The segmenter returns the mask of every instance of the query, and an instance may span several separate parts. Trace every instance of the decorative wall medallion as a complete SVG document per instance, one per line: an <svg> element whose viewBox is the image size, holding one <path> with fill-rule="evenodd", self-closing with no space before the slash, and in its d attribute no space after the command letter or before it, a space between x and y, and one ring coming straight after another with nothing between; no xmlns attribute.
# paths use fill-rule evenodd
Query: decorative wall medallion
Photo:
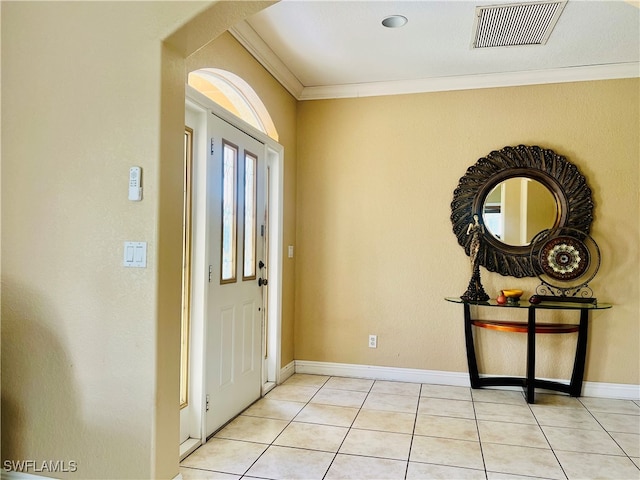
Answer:
<svg viewBox="0 0 640 480"><path fill-rule="evenodd" d="M549 241L542 247L541 258L541 267L546 274L555 279L564 280L570 280L582 276L587 269L589 264L590 258L588 250L584 244L579 240L575 238L565 236L555 238Z"/></svg>
<svg viewBox="0 0 640 480"><path fill-rule="evenodd" d="M599 247L593 238L587 233L569 228L562 228L542 231L533 239L531 249L531 262L538 274L541 284L537 287L535 296L558 299L563 298L567 299L588 298L595 300L592 289L589 284L599 270L601 259Z"/></svg>

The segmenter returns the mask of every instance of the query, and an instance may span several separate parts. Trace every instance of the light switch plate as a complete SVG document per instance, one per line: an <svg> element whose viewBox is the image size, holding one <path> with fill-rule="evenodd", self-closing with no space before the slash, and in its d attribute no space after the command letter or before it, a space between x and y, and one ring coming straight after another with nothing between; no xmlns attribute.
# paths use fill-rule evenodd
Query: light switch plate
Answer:
<svg viewBox="0 0 640 480"><path fill-rule="evenodd" d="M134 242L128 241L124 243L124 259L123 264L125 267L146 268L146 260L147 242Z"/></svg>

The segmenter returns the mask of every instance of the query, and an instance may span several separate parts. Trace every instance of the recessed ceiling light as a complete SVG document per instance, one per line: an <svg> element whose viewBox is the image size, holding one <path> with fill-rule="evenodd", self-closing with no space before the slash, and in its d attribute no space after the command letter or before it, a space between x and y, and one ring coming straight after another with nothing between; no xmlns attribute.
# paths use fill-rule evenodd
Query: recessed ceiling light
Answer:
<svg viewBox="0 0 640 480"><path fill-rule="evenodd" d="M408 22L407 18L401 15L392 15L388 16L382 20L382 25L388 28L398 28L404 26Z"/></svg>

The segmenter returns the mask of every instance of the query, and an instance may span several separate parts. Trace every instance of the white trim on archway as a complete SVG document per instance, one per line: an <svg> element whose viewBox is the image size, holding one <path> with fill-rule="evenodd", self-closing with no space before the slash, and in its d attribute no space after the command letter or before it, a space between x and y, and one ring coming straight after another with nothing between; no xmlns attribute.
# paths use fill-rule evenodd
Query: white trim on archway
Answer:
<svg viewBox="0 0 640 480"><path fill-rule="evenodd" d="M279 137L272 119L262 101L250 85L240 77L228 71L214 68L205 68L189 72L188 84L193 88L249 124L258 130L264 133L277 142Z"/></svg>

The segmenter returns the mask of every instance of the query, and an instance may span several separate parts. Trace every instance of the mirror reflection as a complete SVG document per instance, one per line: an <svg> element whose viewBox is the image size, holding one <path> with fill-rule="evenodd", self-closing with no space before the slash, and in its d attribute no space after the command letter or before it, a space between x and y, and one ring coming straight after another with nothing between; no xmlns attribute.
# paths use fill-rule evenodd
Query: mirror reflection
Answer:
<svg viewBox="0 0 640 480"><path fill-rule="evenodd" d="M515 246L524 246L529 245L534 236L542 230L551 228L556 224L558 209L554 195L546 186L535 180L525 177L514 177L497 184L486 197L483 207L483 222L487 231L493 236L505 244Z"/></svg>

